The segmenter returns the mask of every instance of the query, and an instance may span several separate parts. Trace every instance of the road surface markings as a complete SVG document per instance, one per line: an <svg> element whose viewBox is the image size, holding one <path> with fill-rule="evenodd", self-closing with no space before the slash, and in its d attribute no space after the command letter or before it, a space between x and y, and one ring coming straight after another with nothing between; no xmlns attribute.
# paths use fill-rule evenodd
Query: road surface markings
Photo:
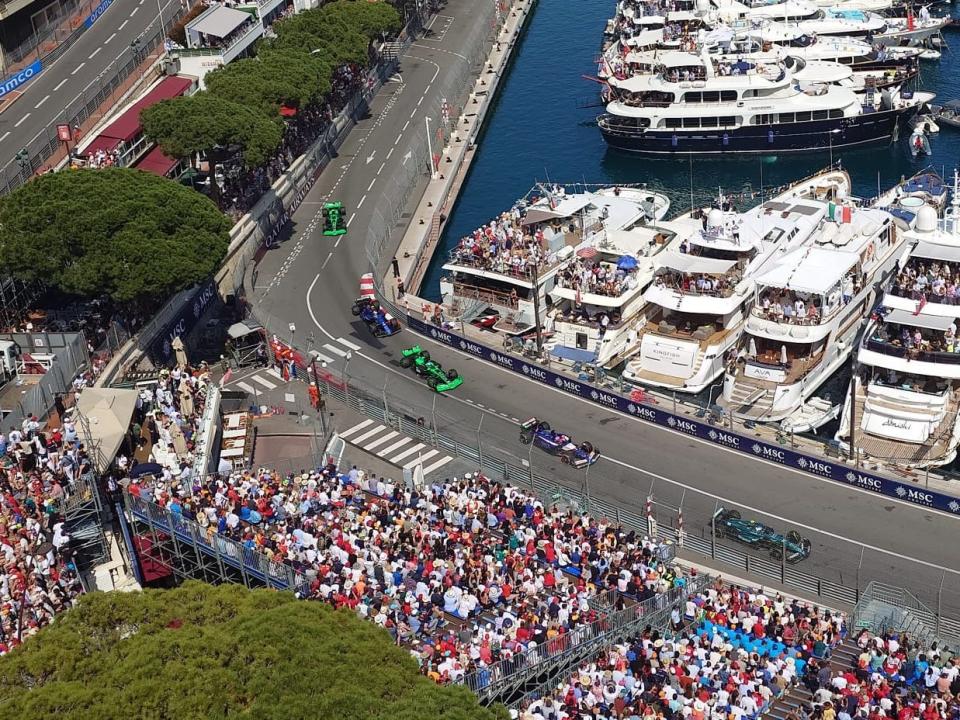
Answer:
<svg viewBox="0 0 960 720"><path fill-rule="evenodd" d="M267 373L275 377L280 380L283 379L281 371L276 367L271 366L271 367L267 369Z"/></svg>
<svg viewBox="0 0 960 720"><path fill-rule="evenodd" d="M368 186L367 191L369 192L372 188L376 180L376 178L374 178L370 183Z"/></svg>
<svg viewBox="0 0 960 720"><path fill-rule="evenodd" d="M438 469L442 466L454 459L450 456L445 456L436 462L423 468L423 474L426 475Z"/></svg>
<svg viewBox="0 0 960 720"><path fill-rule="evenodd" d="M417 47L422 49L426 49L433 52L440 52L458 57L467 62L468 58L462 54L447 50L413 43L412 46Z"/></svg>
<svg viewBox="0 0 960 720"><path fill-rule="evenodd" d="M377 150L373 150L370 155L366 157L365 162L365 164L368 164L373 161L374 158Z"/></svg>
<svg viewBox="0 0 960 720"><path fill-rule="evenodd" d="M346 223L346 225L349 229L349 227L356 215L355 211L348 219ZM339 242L339 237L337 243L338 244ZM343 236L338 236L341 237Z"/></svg>
<svg viewBox="0 0 960 720"><path fill-rule="evenodd" d="M326 349L341 357L346 357L347 352L329 343L322 346Z"/></svg>
<svg viewBox="0 0 960 720"><path fill-rule="evenodd" d="M391 157L393 153L395 148L391 147L386 157L388 161L390 157Z"/></svg>
<svg viewBox="0 0 960 720"><path fill-rule="evenodd" d="M31 116L31 112L27 112L21 119L14 124L14 128L18 127L24 122Z"/></svg>
<svg viewBox="0 0 960 720"><path fill-rule="evenodd" d="M54 88L53 91L58 91L68 80L69 79L65 78L59 82Z"/></svg>
<svg viewBox="0 0 960 720"><path fill-rule="evenodd" d="M362 205L366 198L366 194L365 194L358 203L357 208L359 209Z"/></svg>
<svg viewBox="0 0 960 720"><path fill-rule="evenodd" d="M367 431L351 440L350 442L357 445L386 430L387 428L382 425L377 425L372 429Z"/></svg>
<svg viewBox="0 0 960 720"><path fill-rule="evenodd" d="M102 46L97 48L87 57L92 60L103 48L102 47Z"/></svg>
<svg viewBox="0 0 960 720"><path fill-rule="evenodd" d="M266 388L270 390L276 389L277 385L274 383L261 377L258 375L253 375L250 379Z"/></svg>
<svg viewBox="0 0 960 720"><path fill-rule="evenodd" d="M403 465L404 469L412 468L418 465L422 465L422 462L438 454L438 450L432 449L427 452L419 455L414 459L409 461Z"/></svg>
<svg viewBox="0 0 960 720"><path fill-rule="evenodd" d="M372 424L374 422L370 419L366 419L354 427L340 433L340 438L345 438L350 435L357 431L362 429Z"/></svg>
<svg viewBox="0 0 960 720"><path fill-rule="evenodd" d="M406 131L409 126L410 122L409 120L407 121L406 121L402 128L402 131Z"/></svg>
<svg viewBox="0 0 960 720"><path fill-rule="evenodd" d="M236 382L235 385L242 390L248 394L253 395L257 394L254 388L248 384L244 382Z"/></svg>
<svg viewBox="0 0 960 720"><path fill-rule="evenodd" d="M377 176L379 176L384 168L386 163L384 163L386 162L382 163L377 172Z"/></svg>
<svg viewBox="0 0 960 720"><path fill-rule="evenodd" d="M383 457L399 448L400 447L410 442L410 438L405 437L400 440L376 453L376 456Z"/></svg>
<svg viewBox="0 0 960 720"><path fill-rule="evenodd" d="M322 362L329 363L333 363L334 361L333 359L315 350L313 350L309 353L318 360Z"/></svg>
<svg viewBox="0 0 960 720"><path fill-rule="evenodd" d="M79 64L70 74L71 74L71 76L76 74L78 72L86 65L85 61Z"/></svg>
<svg viewBox="0 0 960 720"><path fill-rule="evenodd" d="M117 33L115 32L109 36L106 40L104 44L108 44L115 38Z"/></svg>
<svg viewBox="0 0 960 720"><path fill-rule="evenodd" d="M47 95L42 99L35 105L35 109L39 109L49 98L51 96Z"/></svg>
<svg viewBox="0 0 960 720"><path fill-rule="evenodd" d="M139 6L137 7L135 7L130 14L131 19L138 11L139 9Z"/></svg>
<svg viewBox="0 0 960 720"><path fill-rule="evenodd" d="M363 449L367 451L371 451L375 448L392 439L399 435L399 431L392 431L387 434L382 436L371 443L363 446Z"/></svg>
<svg viewBox="0 0 960 720"><path fill-rule="evenodd" d="M332 257L333 253L331 250L322 265L321 269L324 269L329 262Z"/></svg>
<svg viewBox="0 0 960 720"><path fill-rule="evenodd" d="M400 461L411 454L419 451L427 446L423 443L419 443L396 456L389 458L388 457L388 461L394 464L399 464Z"/></svg>
<svg viewBox="0 0 960 720"><path fill-rule="evenodd" d="M402 132L400 135L399 133L393 144L394 144L395 147L400 141L402 137Z"/></svg>
<svg viewBox="0 0 960 720"><path fill-rule="evenodd" d="M0 142L1 142L8 137L11 133L11 131L7 131L1 136L0 137Z"/></svg>
<svg viewBox="0 0 960 720"><path fill-rule="evenodd" d="M128 24L129 20L124 20L118 28L118 31L121 30Z"/></svg>
<svg viewBox="0 0 960 720"><path fill-rule="evenodd" d="M361 351L362 347L342 337L336 339L341 344L349 348L354 351Z"/></svg>
<svg viewBox="0 0 960 720"><path fill-rule="evenodd" d="M412 119L416 114L416 110L413 110L410 115L410 119Z"/></svg>
<svg viewBox="0 0 960 720"><path fill-rule="evenodd" d="M424 99L425 95L423 96L421 96L421 97L416 104L416 107L419 108L422 103Z"/></svg>

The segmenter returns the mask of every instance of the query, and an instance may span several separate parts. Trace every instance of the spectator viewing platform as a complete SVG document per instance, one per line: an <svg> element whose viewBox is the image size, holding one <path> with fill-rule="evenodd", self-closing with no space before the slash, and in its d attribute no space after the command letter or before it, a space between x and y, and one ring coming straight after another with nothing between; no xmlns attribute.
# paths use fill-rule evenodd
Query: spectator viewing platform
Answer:
<svg viewBox="0 0 960 720"><path fill-rule="evenodd" d="M202 56L209 61L212 57L219 64L227 64L233 60L250 54L255 42L264 35L264 26L254 11L250 12L242 11L218 4L213 6L187 24L185 28L187 48L177 50L177 54L182 58Z"/></svg>

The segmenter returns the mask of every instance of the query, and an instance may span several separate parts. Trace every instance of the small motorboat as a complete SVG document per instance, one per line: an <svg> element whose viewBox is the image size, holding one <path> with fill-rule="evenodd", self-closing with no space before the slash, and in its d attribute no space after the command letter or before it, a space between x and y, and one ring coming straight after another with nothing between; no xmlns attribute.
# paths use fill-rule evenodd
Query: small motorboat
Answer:
<svg viewBox="0 0 960 720"><path fill-rule="evenodd" d="M940 129L932 114L925 113L914 116L909 122L909 126L913 129L919 128L923 130L927 135L940 133Z"/></svg>
<svg viewBox="0 0 960 720"><path fill-rule="evenodd" d="M917 127L909 137L909 144L911 155L915 158L922 155L927 156L931 154L931 149L929 140L921 128Z"/></svg>
<svg viewBox="0 0 960 720"><path fill-rule="evenodd" d="M957 129L960 129L960 100L951 100L941 106L935 105L930 106L931 114L936 120L938 124L943 125Z"/></svg>
<svg viewBox="0 0 960 720"><path fill-rule="evenodd" d="M919 57L921 60L932 61L937 61L941 59L942 53L938 50L930 48L924 50L919 53Z"/></svg>

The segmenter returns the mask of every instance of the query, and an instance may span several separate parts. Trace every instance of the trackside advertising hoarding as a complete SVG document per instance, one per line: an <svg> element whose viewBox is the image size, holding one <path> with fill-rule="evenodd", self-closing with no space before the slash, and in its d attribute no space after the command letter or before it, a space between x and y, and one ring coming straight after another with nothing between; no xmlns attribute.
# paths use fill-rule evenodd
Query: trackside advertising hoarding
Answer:
<svg viewBox="0 0 960 720"><path fill-rule="evenodd" d="M21 88L31 80L42 72L42 61L39 59L4 79L0 85L0 99L8 94Z"/></svg>
<svg viewBox="0 0 960 720"><path fill-rule="evenodd" d="M960 515L960 498L925 489L908 482L899 482L817 456L806 455L777 444L771 444L755 438L639 403L607 390L565 376L465 338L457 334L408 317L408 327L415 332L543 384L548 385L601 406L749 455L827 479L881 495L893 497L917 505Z"/></svg>

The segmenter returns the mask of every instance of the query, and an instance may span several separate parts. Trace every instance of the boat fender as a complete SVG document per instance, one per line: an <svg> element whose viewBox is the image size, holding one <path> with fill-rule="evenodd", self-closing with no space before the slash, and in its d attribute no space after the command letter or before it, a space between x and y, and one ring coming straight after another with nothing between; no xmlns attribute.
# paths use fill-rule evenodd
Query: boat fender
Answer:
<svg viewBox="0 0 960 720"><path fill-rule="evenodd" d="M768 142L769 144L773 144L774 140L774 132L772 129L768 131Z"/></svg>

